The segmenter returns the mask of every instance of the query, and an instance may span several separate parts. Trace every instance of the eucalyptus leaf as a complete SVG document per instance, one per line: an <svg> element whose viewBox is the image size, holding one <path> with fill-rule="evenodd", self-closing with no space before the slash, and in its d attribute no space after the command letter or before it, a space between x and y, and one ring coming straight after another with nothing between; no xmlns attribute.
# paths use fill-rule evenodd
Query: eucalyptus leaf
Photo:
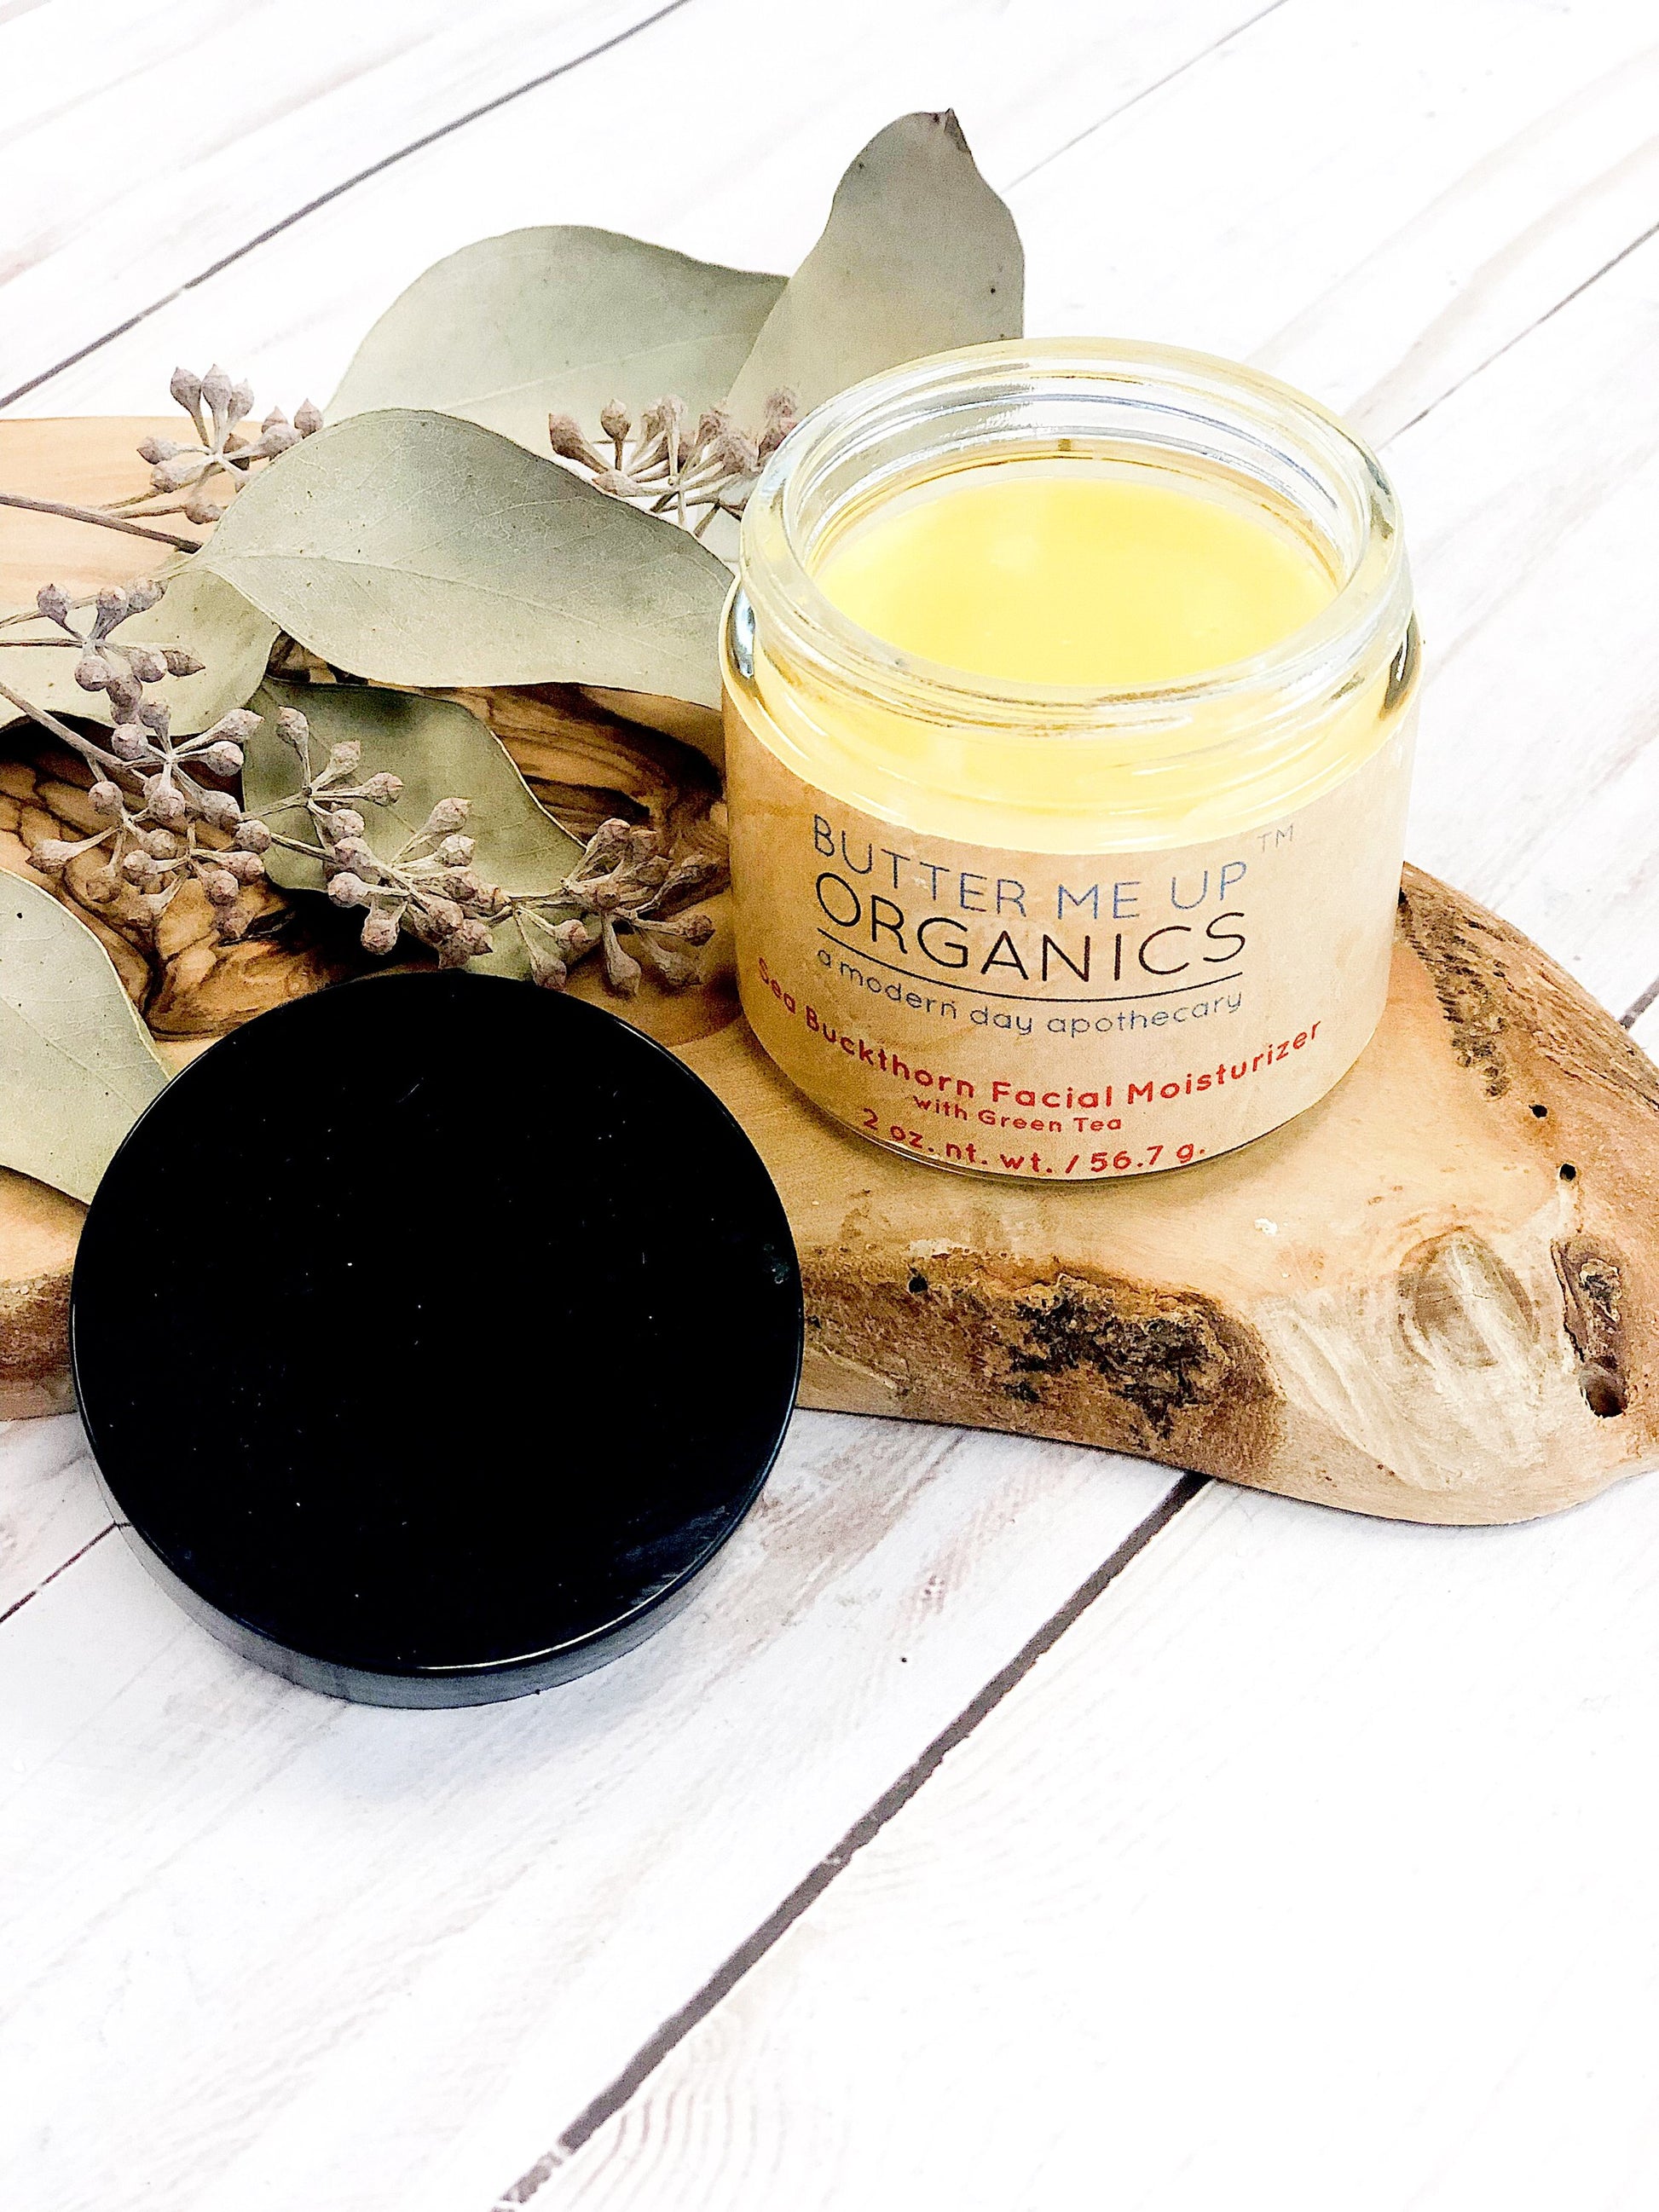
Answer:
<svg viewBox="0 0 1659 2212"><path fill-rule="evenodd" d="M390 410L352 417L303 441L238 496L199 559L325 661L380 683L432 689L558 682L596 684L718 706L717 629L732 578L724 563L683 529L640 513L490 430L439 412Z"/></svg>
<svg viewBox="0 0 1659 2212"><path fill-rule="evenodd" d="M57 897L25 877L0 876L0 1164L88 1201L104 1170L135 1120L169 1079L100 942Z"/></svg>
<svg viewBox="0 0 1659 2212"><path fill-rule="evenodd" d="M169 707L174 732L194 735L246 701L261 680L278 632L276 625L230 585L193 557L166 579L167 591L155 606L122 623L111 641L119 646L146 642L186 648L204 665L200 673L147 687L145 696ZM33 702L55 713L110 724L112 714L104 695L82 691L72 680L77 651L49 644L6 645L5 638L51 639L63 634L40 618L12 630L0 630L0 680ZM21 710L0 698L0 728L22 717Z"/></svg>
<svg viewBox="0 0 1659 2212"><path fill-rule="evenodd" d="M781 386L793 390L803 411L866 376L918 356L963 345L1020 335L1023 325L1024 255L1012 216L980 174L954 112L905 115L882 131L851 164L837 189L823 234L789 282L732 388L726 404L740 424L758 423L767 394Z"/></svg>
<svg viewBox="0 0 1659 2212"><path fill-rule="evenodd" d="M525 228L474 243L434 264L399 296L362 340L327 411L331 422L388 406L433 410L481 423L545 456L549 411L572 414L597 444L599 409L618 398L635 415L670 392L684 398L694 416L730 386L784 287L783 277L708 264L623 234L574 225Z"/></svg>
<svg viewBox="0 0 1659 2212"><path fill-rule="evenodd" d="M283 707L301 709L310 724L318 764L333 745L351 740L362 744L364 775L388 769L404 780L404 793L394 808L365 807L365 839L382 859L390 860L420 828L439 800L459 796L473 803L466 833L476 841L475 871L483 880L520 895L550 891L574 866L584 848L540 805L500 741L466 708L413 694L363 685L294 685L270 683L250 702L264 720L245 749L244 803L252 811L268 808L296 788L297 757L276 732L275 718ZM325 884L320 862L274 844L264 858L270 878L285 890L320 890ZM530 972L517 928L509 923L496 928L496 952L469 963L474 969L521 976ZM264 816L273 832L315 842L309 816L302 806Z"/></svg>

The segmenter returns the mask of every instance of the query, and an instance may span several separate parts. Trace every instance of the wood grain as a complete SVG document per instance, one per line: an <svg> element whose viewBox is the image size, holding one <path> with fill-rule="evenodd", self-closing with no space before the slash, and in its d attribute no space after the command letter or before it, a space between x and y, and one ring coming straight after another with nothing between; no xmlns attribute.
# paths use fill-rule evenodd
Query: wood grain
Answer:
<svg viewBox="0 0 1659 2212"><path fill-rule="evenodd" d="M800 1249L808 1309L803 1403L1068 1437L1364 1512L1450 1523L1520 1518L1576 1502L1655 1456L1649 1401L1659 1356L1659 1074L1606 1013L1515 932L1408 868L1387 1011L1373 1044L1325 1102L1254 1146L1188 1170L1083 1191L951 1176L868 1146L808 1110L738 1024L683 1054L727 1099L772 1167Z"/></svg>
<svg viewBox="0 0 1659 2212"><path fill-rule="evenodd" d="M634 1008L723 1095L768 1158L800 1248L809 1308L804 1403L1062 1437L1362 1510L1454 1522L1521 1518L1578 1501L1655 1455L1659 1430L1659 1076L1620 1028L1522 939L1426 878L1407 878L1389 1007L1376 1039L1333 1097L1272 1137L1226 1158L1091 1192L946 1177L835 1130L772 1070L734 1013L728 969L706 991ZM158 939L82 889L71 870L59 885L106 940L158 1036L208 1036L343 973L343 943L313 927L315 910L268 890L259 931L231 949L216 948L205 900L176 902ZM43 1193L12 1176L0 1188L0 1410L54 1410L67 1401L66 1275L37 1265ZM637 738L589 706L543 728L550 702L503 691L471 699L531 773L631 789L672 776L665 740ZM11 763L26 817L52 810L48 832L91 827L72 775ZM86 447L117 459L133 427L119 418L84 423ZM0 447L40 471L29 424L0 424ZM25 516L13 542L68 526Z"/></svg>
<svg viewBox="0 0 1659 2212"><path fill-rule="evenodd" d="M126 2212L148 2197L177 2212L222 2205L381 2208L419 2200L476 2207L545 2146L549 2118L578 2112L981 1687L1163 1500L1166 1474L1064 1446L965 1439L916 1426L802 1416L758 1505L690 1607L641 1650L556 1695L455 1715L351 1708L293 1688L207 1639L160 1591L121 1539L100 1541L0 1629L0 1937L9 1965L0 1992L0 2166L15 2202L70 2212ZM69 1425L46 1424L21 1441L63 1462ZM66 1470L92 1495L85 1459Z"/></svg>
<svg viewBox="0 0 1659 2212"><path fill-rule="evenodd" d="M407 0L395 10L330 7L317 0L250 0L217 16L173 0L131 9L110 0L52 0L52 5L8 10L0 25L0 69L15 105L0 158L0 189L8 210L8 252L0 273L0 392L27 384L185 286L246 244L420 139L560 70L661 13L664 0L561 0L554 6L504 0L463 16L432 0ZM141 161L132 158L138 139L164 150Z"/></svg>
<svg viewBox="0 0 1659 2212"><path fill-rule="evenodd" d="M969 1792L1001 1826L943 1824L885 1929L839 1985L821 1899L751 2018L744 1982L708 2023L733 2053L737 2095L668 2064L569 2183L658 2209L865 2200L1048 2207L1111 2190L1171 2211L1265 2194L1291 2212L1641 2201L1656 1922L1643 1869L1654 1560L1644 1484L1525 1530L1453 1534L1356 1521L1233 1492L1200 1553L1159 1536L1132 1635L1083 1649L1093 1705L1012 1704ZM1647 448L1651 304L1633 290L1604 321L1548 312L1633 240L1623 180L1645 190L1619 80L1639 89L1652 13L1626 0L1376 11L1358 1L778 10L697 0L636 41L307 216L94 355L24 407L152 408L171 362L219 351L285 404L327 380L375 307L435 254L490 228L562 217L618 223L714 256L784 266L810 242L848 148L902 106L957 104L994 181L1011 191L1033 261L1032 325L1190 336L1260 349L1386 434L1495 350L1511 347L1389 453L1404 487L1430 643L1417 853L1547 941L1617 1012L1659 971L1654 872L1642 872L1653 690L1639 491L1620 500L1621 453ZM993 1436L963 1438L920 1494L881 1448L936 1443L923 1429L830 1423L848 1448L801 1475L848 1512L777 1523L771 1581L741 1615L753 1668L704 1690L696 1714L644 1684L637 1713L538 1707L499 1746L294 1733L303 1696L210 1666L116 1547L52 1520L94 1495L82 1462L36 1487L32 1454L66 1429L29 1423L0 1444L7 1527L63 1572L0 1640L11 1790L0 1826L7 1908L33 1947L10 2030L8 2111L36 2124L4 2161L21 2198L82 2204L483 2212L722 1966L1019 1636L957 1594L995 1595L1060 1552L1080 1584L1114 1538L1068 1516L1062 1483L1020 1487L1006 1455L1155 1488L1152 1472ZM110 327L206 268L184 175L224 82L196 13L169 51L168 93L191 120L139 163L105 133L131 204L162 203L169 257L154 291L49 255L5 335L33 374L61 328ZM349 157L307 125L307 82L266 55L249 75L298 118L222 164L242 204L291 213ZM770 1744L700 1828L697 1790L677 1780L641 1850L617 1795L560 1788L579 1741L591 1776L633 1761L641 1803L685 1729L708 1773L737 1747ZM63 55L62 82L8 70L9 130L46 126L118 11L53 1L7 18ZM866 1594L900 1584L949 1687L919 1717L914 1642L884 1640ZM456 114L427 40L386 106ZM513 9L488 0L456 32L483 52ZM859 1529L896 1488L888 1549L860 1553ZM122 69L160 9L122 12ZM1042 1786L1054 1772L1094 1791L1079 1815ZM1468 778L1461 811L1431 805L1443 772Z"/></svg>
<svg viewBox="0 0 1659 2212"><path fill-rule="evenodd" d="M862 2203L981 2212L1109 2202L1177 2212L1270 2203L1279 2212L1470 2212L1470 2207L1633 2209L1659 2189L1659 2120L1641 2031L1659 1992L1659 1926L1650 1875L1659 1826L1646 1750L1659 1723L1659 1486L1631 1486L1589 1511L1522 1529L1443 1534L1324 1515L1213 1487L1187 1509L996 1709L617 2114L532 2194L536 2212L833 2212Z"/></svg>

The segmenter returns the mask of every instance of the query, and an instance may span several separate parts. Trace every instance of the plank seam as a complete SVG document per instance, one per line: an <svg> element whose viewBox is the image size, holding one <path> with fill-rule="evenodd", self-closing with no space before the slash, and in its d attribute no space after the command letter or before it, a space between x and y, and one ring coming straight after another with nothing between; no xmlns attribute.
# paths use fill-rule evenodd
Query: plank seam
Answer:
<svg viewBox="0 0 1659 2212"><path fill-rule="evenodd" d="M1206 1477L1182 1474L1164 1498L937 1735L767 1917L737 1947L686 2003L668 2017L628 2063L562 2133L555 2145L494 2201L491 2212L517 2212L624 2105L692 2029L724 2002L854 1859L919 1792L951 1751L965 1741L1127 1566L1210 1482Z"/></svg>
<svg viewBox="0 0 1659 2212"><path fill-rule="evenodd" d="M0 1626L3 1624L70 1569L114 1530L118 1524L111 1520L86 1542L44 1577L40 1583L16 1599L0 1613Z"/></svg>
<svg viewBox="0 0 1659 2212"><path fill-rule="evenodd" d="M1004 189L1012 191L1146 100L1176 81L1233 40L1242 37L1286 4L1288 0L1268 0L1270 3L1169 70L1166 74L1139 89L1123 102L1013 178Z"/></svg>
<svg viewBox="0 0 1659 2212"><path fill-rule="evenodd" d="M416 138L338 183L244 243L155 301L0 398L0 410L11 405L56 376L134 329L253 251L370 179L457 131L610 52L691 3L691 0L667 0L665 4L600 43Z"/></svg>
<svg viewBox="0 0 1659 2212"><path fill-rule="evenodd" d="M1433 410L1477 378L1542 326L1591 289L1600 281L1659 235L1659 222L1650 226L1587 276L1421 408L1415 415L1390 432L1383 442L1386 447L1422 422Z"/></svg>

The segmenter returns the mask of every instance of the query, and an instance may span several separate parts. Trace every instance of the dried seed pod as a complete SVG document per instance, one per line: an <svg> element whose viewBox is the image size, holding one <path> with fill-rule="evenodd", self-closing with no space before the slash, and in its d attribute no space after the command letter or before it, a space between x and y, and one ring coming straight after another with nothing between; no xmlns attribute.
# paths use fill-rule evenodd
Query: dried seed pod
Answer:
<svg viewBox="0 0 1659 2212"><path fill-rule="evenodd" d="M150 477L151 487L156 493L164 494L182 489L197 480L204 471L204 464L200 453L183 453L152 469Z"/></svg>
<svg viewBox="0 0 1659 2212"><path fill-rule="evenodd" d="M456 834L444 838L437 848L435 857L447 866L465 868L472 860L476 848L475 841L465 836Z"/></svg>
<svg viewBox="0 0 1659 2212"><path fill-rule="evenodd" d="M462 829L470 814L470 801L463 798L447 798L439 801L428 817L420 834L424 839L441 840Z"/></svg>
<svg viewBox="0 0 1659 2212"><path fill-rule="evenodd" d="M623 949L613 927L607 921L602 932L602 949L606 984L613 991L628 998L636 994L641 984L642 972L639 963Z"/></svg>
<svg viewBox="0 0 1659 2212"><path fill-rule="evenodd" d="M321 410L307 398L296 410L294 419L295 426L302 439L310 437L324 427L324 420Z"/></svg>
<svg viewBox="0 0 1659 2212"><path fill-rule="evenodd" d="M182 510L185 519L194 524L203 526L211 526L222 518L225 509L223 505L210 499L198 488L185 503Z"/></svg>
<svg viewBox="0 0 1659 2212"><path fill-rule="evenodd" d="M68 628L70 605L68 596L59 585L49 584L39 589L36 597L37 609L42 617L61 627Z"/></svg>
<svg viewBox="0 0 1659 2212"><path fill-rule="evenodd" d="M598 933L589 933L580 920L570 919L557 924L550 933L565 960L573 963L590 952L599 940Z"/></svg>
<svg viewBox="0 0 1659 2212"><path fill-rule="evenodd" d="M330 809L330 825L339 839L358 840L362 838L366 826L363 816L354 809L347 807Z"/></svg>
<svg viewBox="0 0 1659 2212"><path fill-rule="evenodd" d="M304 758L307 753L310 734L309 724L303 714L295 708L280 709L276 717L276 727L279 736Z"/></svg>
<svg viewBox="0 0 1659 2212"><path fill-rule="evenodd" d="M266 873L264 864L257 854L245 851L233 850L223 857L223 866L239 883L246 886L263 881Z"/></svg>
<svg viewBox="0 0 1659 2212"><path fill-rule="evenodd" d="M108 689L115 672L111 665L95 653L87 652L77 661L73 672L74 681L83 690L94 692Z"/></svg>
<svg viewBox="0 0 1659 2212"><path fill-rule="evenodd" d="M582 866L607 870L627 848L633 825L623 817L611 817L602 823L594 833L584 852Z"/></svg>
<svg viewBox="0 0 1659 2212"><path fill-rule="evenodd" d="M155 830L141 834L142 847L150 858L158 861L167 861L177 858L181 849L179 839L168 830Z"/></svg>
<svg viewBox="0 0 1659 2212"><path fill-rule="evenodd" d="M548 951L532 938L526 938L526 946L532 981L544 988L562 990L568 983L568 971L564 962Z"/></svg>
<svg viewBox="0 0 1659 2212"><path fill-rule="evenodd" d="M96 594L94 637L100 639L123 621L129 611L127 594L117 586L105 586Z"/></svg>
<svg viewBox="0 0 1659 2212"><path fill-rule="evenodd" d="M362 839L343 838L332 846L332 857L340 865L356 871L365 868L374 872L376 857L370 847Z"/></svg>
<svg viewBox="0 0 1659 2212"><path fill-rule="evenodd" d="M202 397L203 380L187 368L181 366L174 368L169 384L170 395L177 404L189 411L193 411L199 404Z"/></svg>
<svg viewBox="0 0 1659 2212"><path fill-rule="evenodd" d="M130 648L127 654L128 665L134 676L143 684L154 684L161 681L168 673L166 657L158 648L145 645L137 645Z"/></svg>
<svg viewBox="0 0 1659 2212"><path fill-rule="evenodd" d="M162 649L162 657L167 673L175 678L185 678L203 672L204 665L195 654L182 647L168 647Z"/></svg>
<svg viewBox="0 0 1659 2212"><path fill-rule="evenodd" d="M30 848L30 862L40 871L49 873L59 872L83 848L79 845L56 839L42 839Z"/></svg>
<svg viewBox="0 0 1659 2212"><path fill-rule="evenodd" d="M228 399L229 420L233 426L242 421L252 412L255 404L254 394L251 385L244 381L233 386Z"/></svg>
<svg viewBox="0 0 1659 2212"><path fill-rule="evenodd" d="M122 761L135 762L153 752L148 734L139 724L117 724L111 735L110 748Z"/></svg>
<svg viewBox="0 0 1659 2212"><path fill-rule="evenodd" d="M121 888L119 877L112 867L107 866L91 871L82 878L77 888L81 895L97 902L106 902L116 895Z"/></svg>
<svg viewBox="0 0 1659 2212"><path fill-rule="evenodd" d="M400 910L390 906L375 908L366 919L360 934L360 940L365 951L374 954L384 955L392 951L398 940L401 916Z"/></svg>
<svg viewBox="0 0 1659 2212"><path fill-rule="evenodd" d="M118 819L123 811L124 795L119 787L106 778L94 782L88 790L88 799L94 811L107 819Z"/></svg>
<svg viewBox="0 0 1659 2212"><path fill-rule="evenodd" d="M142 701L137 708L137 720L159 739L167 738L170 727L170 709L164 702L158 701Z"/></svg>
<svg viewBox="0 0 1659 2212"><path fill-rule="evenodd" d="M251 451L254 458L274 458L300 442L300 433L285 421L265 428Z"/></svg>
<svg viewBox="0 0 1659 2212"><path fill-rule="evenodd" d="M136 449L140 459L151 465L157 465L172 459L184 449L174 441L150 436L142 441Z"/></svg>
<svg viewBox="0 0 1659 2212"><path fill-rule="evenodd" d="M469 959L488 954L494 950L493 934L487 924L480 919L470 918L463 921L451 934L441 951L441 963L460 964Z"/></svg>
<svg viewBox="0 0 1659 2212"><path fill-rule="evenodd" d="M120 865L120 873L134 886L143 886L158 877L161 872L145 853L136 850L125 855Z"/></svg>
<svg viewBox="0 0 1659 2212"><path fill-rule="evenodd" d="M799 419L799 400L795 392L787 387L779 387L768 394L763 404L763 443L764 450L770 450L764 441L770 436L774 444L781 442L782 438Z"/></svg>
<svg viewBox="0 0 1659 2212"><path fill-rule="evenodd" d="M599 469L603 464L574 419L568 414L550 413L547 419L550 446L556 457L574 460L590 469Z"/></svg>
<svg viewBox="0 0 1659 2212"><path fill-rule="evenodd" d="M216 918L218 937L224 943L237 943L245 937L253 918L252 910L240 903L225 903L216 908Z"/></svg>
<svg viewBox="0 0 1659 2212"><path fill-rule="evenodd" d="M148 799L148 809L154 821L166 827L181 827L188 818L188 807L181 793L169 784L158 789Z"/></svg>
<svg viewBox="0 0 1659 2212"><path fill-rule="evenodd" d="M216 720L205 734L210 739L225 739L238 744L244 744L261 725L261 717L246 708L228 711Z"/></svg>
<svg viewBox="0 0 1659 2212"><path fill-rule="evenodd" d="M214 363L201 380L200 398L217 416L229 405L234 387L228 373L219 364Z"/></svg>
<svg viewBox="0 0 1659 2212"><path fill-rule="evenodd" d="M253 818L247 818L241 821L235 831L234 842L237 848L257 854L269 851L273 842L272 833L263 822Z"/></svg>
<svg viewBox="0 0 1659 2212"><path fill-rule="evenodd" d="M599 416L600 425L606 437L617 442L625 441L633 426L629 411L620 400L612 399L601 409Z"/></svg>
<svg viewBox="0 0 1659 2212"><path fill-rule="evenodd" d="M672 989L684 988L696 980L699 971L698 963L689 953L672 945L662 943L648 936L641 935L635 938L641 954L663 984Z"/></svg>
<svg viewBox="0 0 1659 2212"><path fill-rule="evenodd" d="M229 905L238 898L240 888L235 876L224 867L210 866L199 871L206 896L216 905Z"/></svg>
<svg viewBox="0 0 1659 2212"><path fill-rule="evenodd" d="M242 821L240 806L234 795L226 792L210 790L204 793L201 802L201 811L204 821L212 827L221 830L236 830Z"/></svg>
<svg viewBox="0 0 1659 2212"><path fill-rule="evenodd" d="M240 774L244 764L244 755L241 748L228 741L222 740L215 743L200 754L199 758L203 766L214 774L227 777Z"/></svg>
<svg viewBox="0 0 1659 2212"><path fill-rule="evenodd" d="M447 938L461 928L465 918L456 902L436 894L424 892L419 895L419 904L436 933Z"/></svg>
<svg viewBox="0 0 1659 2212"><path fill-rule="evenodd" d="M368 884L355 873L348 870L333 875L327 886L327 896L337 908L347 908L363 906L369 902L370 890Z"/></svg>
<svg viewBox="0 0 1659 2212"><path fill-rule="evenodd" d="M359 795L377 805L386 806L394 805L401 797L404 787L402 779L389 772L378 772L367 779L360 787Z"/></svg>
<svg viewBox="0 0 1659 2212"><path fill-rule="evenodd" d="M117 720L131 720L136 718L142 699L142 692L137 682L124 670L106 662L108 672L104 687Z"/></svg>
<svg viewBox="0 0 1659 2212"><path fill-rule="evenodd" d="M132 581L126 587L127 612L131 616L148 611L160 602L165 594L166 585L161 580L155 578L141 578Z"/></svg>

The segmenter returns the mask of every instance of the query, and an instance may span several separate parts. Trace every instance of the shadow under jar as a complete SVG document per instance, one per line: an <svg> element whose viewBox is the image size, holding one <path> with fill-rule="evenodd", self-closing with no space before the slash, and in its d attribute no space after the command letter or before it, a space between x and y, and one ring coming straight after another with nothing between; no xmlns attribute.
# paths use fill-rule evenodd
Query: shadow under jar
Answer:
<svg viewBox="0 0 1659 2212"><path fill-rule="evenodd" d="M1278 380L1213 358L1146 344L1077 340L1000 343L917 362L854 387L815 411L774 455L750 500L722 649L741 1000L765 1050L819 1108L876 1142L962 1171L1086 1182L1174 1168L1245 1144L1314 1104L1348 1071L1378 1024L1386 994L1410 774L1419 655L1397 502L1376 458L1334 416Z"/></svg>

